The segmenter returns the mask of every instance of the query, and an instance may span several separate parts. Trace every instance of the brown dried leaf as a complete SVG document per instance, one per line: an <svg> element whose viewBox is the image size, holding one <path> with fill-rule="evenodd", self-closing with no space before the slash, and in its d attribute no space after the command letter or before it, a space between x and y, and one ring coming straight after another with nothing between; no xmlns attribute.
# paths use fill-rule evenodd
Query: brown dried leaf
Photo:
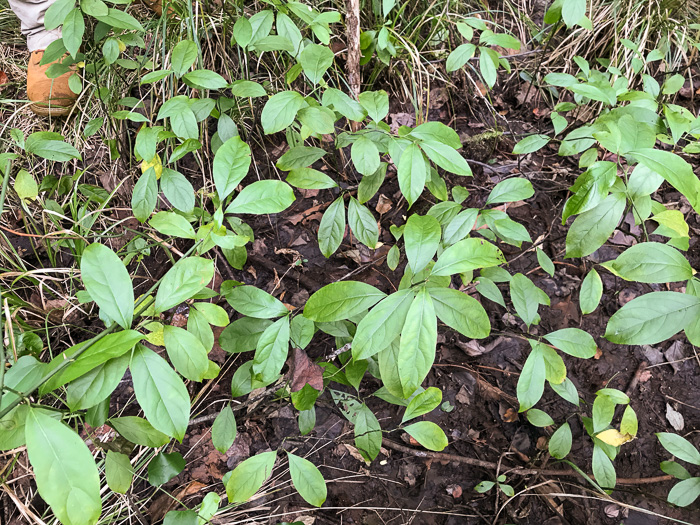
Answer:
<svg viewBox="0 0 700 525"><path fill-rule="evenodd" d="M375 209L381 215L391 210L393 205L390 199L385 196L384 194L380 194L377 205Z"/></svg>
<svg viewBox="0 0 700 525"><path fill-rule="evenodd" d="M290 372L291 378L291 391L295 392L299 391L307 384L319 391L323 390L323 372L322 368L311 360L303 349L297 348L294 350Z"/></svg>

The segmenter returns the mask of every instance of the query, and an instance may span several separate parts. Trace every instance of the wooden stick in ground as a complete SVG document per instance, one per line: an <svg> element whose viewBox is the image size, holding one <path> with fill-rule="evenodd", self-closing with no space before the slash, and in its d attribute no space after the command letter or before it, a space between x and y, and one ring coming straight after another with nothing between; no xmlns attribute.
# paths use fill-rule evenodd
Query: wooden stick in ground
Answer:
<svg viewBox="0 0 700 525"><path fill-rule="evenodd" d="M348 81L354 98L357 99L361 88L360 63L361 54L360 45L360 0L346 0L346 4L347 14L346 19L347 41L347 61Z"/></svg>
<svg viewBox="0 0 700 525"><path fill-rule="evenodd" d="M385 447L418 457L430 459L435 459L439 461L451 461L484 468L495 471L499 466L495 463L490 462L458 455L420 450L401 445L386 438L383 438L382 443ZM522 475L561 476L576 477L580 475L572 469L545 469L513 467L507 469L507 474ZM617 484L622 485L635 485L650 484L667 481L673 479L671 475L665 475L647 478L617 478ZM506 470L504 466L502 470Z"/></svg>

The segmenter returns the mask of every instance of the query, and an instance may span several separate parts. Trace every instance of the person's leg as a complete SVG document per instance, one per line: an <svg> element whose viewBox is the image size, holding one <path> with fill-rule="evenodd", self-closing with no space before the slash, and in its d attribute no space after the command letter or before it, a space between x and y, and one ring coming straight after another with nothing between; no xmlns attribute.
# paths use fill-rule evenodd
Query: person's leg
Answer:
<svg viewBox="0 0 700 525"><path fill-rule="evenodd" d="M26 35L28 48L31 53L27 74L27 98L34 103L30 107L35 113L45 116L62 116L68 114L76 99L76 95L69 88L68 79L74 72L69 72L54 79L48 78L46 72L50 64L40 66L40 61L47 46L61 37L60 29L49 31L44 26L44 15L47 9L53 4L55 0L9 0L10 7L20 20L22 34Z"/></svg>

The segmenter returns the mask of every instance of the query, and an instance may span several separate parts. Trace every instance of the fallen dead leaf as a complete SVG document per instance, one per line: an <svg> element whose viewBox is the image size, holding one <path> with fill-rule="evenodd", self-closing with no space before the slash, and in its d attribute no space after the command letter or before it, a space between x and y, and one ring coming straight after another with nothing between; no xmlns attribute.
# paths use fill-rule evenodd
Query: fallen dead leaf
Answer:
<svg viewBox="0 0 700 525"><path fill-rule="evenodd" d="M599 347L598 349L597 347L596 352L594 356L594 359L598 360L599 359L602 357L602 351Z"/></svg>
<svg viewBox="0 0 700 525"><path fill-rule="evenodd" d="M152 523L157 523L161 521L169 511L173 509L181 500L188 496L196 493L205 488L206 485L197 481L191 481L186 485L175 491L172 495L166 492L160 496L149 506L148 511Z"/></svg>
<svg viewBox="0 0 700 525"><path fill-rule="evenodd" d="M451 484L453 485L448 485L446 488L447 493L453 497L454 499L458 499L462 497L463 490L461 486L457 484Z"/></svg>
<svg viewBox="0 0 700 525"><path fill-rule="evenodd" d="M390 199L385 196L384 194L380 194L377 205L375 209L381 215L391 210L393 205Z"/></svg>
<svg viewBox="0 0 700 525"><path fill-rule="evenodd" d="M504 422L511 423L517 422L519 418L518 412L513 408L510 407L506 409L504 414L502 415L502 419Z"/></svg>
<svg viewBox="0 0 700 525"><path fill-rule="evenodd" d="M291 376L291 391L295 392L299 391L307 384L319 391L323 391L323 372L322 368L311 360L303 349L295 348L293 355L290 374Z"/></svg>
<svg viewBox="0 0 700 525"><path fill-rule="evenodd" d="M666 403L666 417L669 422L674 429L679 432L684 429L684 419L681 413L677 411L668 403Z"/></svg>
<svg viewBox="0 0 700 525"><path fill-rule="evenodd" d="M4 85L9 83L9 80L7 74L3 71L0 70L0 90L2 90L4 86Z"/></svg>
<svg viewBox="0 0 700 525"><path fill-rule="evenodd" d="M537 441L536 445L537 449L542 451L547 449L548 447L548 441L547 437L543 436L540 436Z"/></svg>

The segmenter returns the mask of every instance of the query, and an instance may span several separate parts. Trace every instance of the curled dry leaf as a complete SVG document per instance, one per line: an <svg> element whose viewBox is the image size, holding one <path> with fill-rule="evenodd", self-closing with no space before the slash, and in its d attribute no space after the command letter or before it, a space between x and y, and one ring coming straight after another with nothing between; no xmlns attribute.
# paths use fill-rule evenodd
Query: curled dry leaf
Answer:
<svg viewBox="0 0 700 525"><path fill-rule="evenodd" d="M666 417L669 422L674 429L679 432L684 429L684 419L681 413L677 411L668 403L666 403Z"/></svg>
<svg viewBox="0 0 700 525"><path fill-rule="evenodd" d="M319 391L323 390L323 372L322 368L311 360L303 349L298 348L294 349L291 367L291 391L295 392L299 391L307 384Z"/></svg>

